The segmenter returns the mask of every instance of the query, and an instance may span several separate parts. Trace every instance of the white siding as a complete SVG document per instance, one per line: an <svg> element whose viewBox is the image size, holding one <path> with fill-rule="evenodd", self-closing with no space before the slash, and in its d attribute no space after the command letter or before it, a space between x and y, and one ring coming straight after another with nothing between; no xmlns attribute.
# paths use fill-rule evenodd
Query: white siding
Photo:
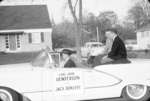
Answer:
<svg viewBox="0 0 150 101"><path fill-rule="evenodd" d="M139 48L143 49L147 49L148 47L149 44L150 46L150 31L145 31L143 32L137 32L137 43L139 46Z"/></svg>
<svg viewBox="0 0 150 101"><path fill-rule="evenodd" d="M5 40L5 36L4 35L0 35L0 51L6 51Z"/></svg>
<svg viewBox="0 0 150 101"><path fill-rule="evenodd" d="M28 33L24 34L23 34L21 38L22 38L21 41L21 51L29 52L30 51L38 51L42 49L43 49L48 46L49 47L52 49L52 45L51 32L44 32L44 42L42 43L29 43L29 38Z"/></svg>
<svg viewBox="0 0 150 101"><path fill-rule="evenodd" d="M43 30L43 31L41 29L41 32L38 32L36 30L32 32L27 32L23 34L19 34L19 39L20 41L19 40L20 44L20 48L12 52L25 52L38 51L47 47L48 46L51 50L52 48L52 37L51 35L52 29L49 30ZM34 43L29 43L29 33L33 33L37 32L38 33L36 33L38 37L41 33L42 31L43 33L44 35L44 42ZM5 34L1 35L0 36L0 51L4 51L9 52L11 51L8 49L6 49L5 36ZM39 39L41 39L40 37ZM36 41L38 41L37 39Z"/></svg>

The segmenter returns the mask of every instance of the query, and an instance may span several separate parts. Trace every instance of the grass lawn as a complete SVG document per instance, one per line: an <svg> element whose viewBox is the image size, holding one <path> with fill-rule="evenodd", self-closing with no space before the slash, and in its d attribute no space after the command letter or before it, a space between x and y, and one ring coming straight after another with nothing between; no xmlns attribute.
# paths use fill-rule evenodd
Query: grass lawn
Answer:
<svg viewBox="0 0 150 101"><path fill-rule="evenodd" d="M38 52L30 52L26 53L0 53L0 65L9 64L24 63L29 62L37 56Z"/></svg>
<svg viewBox="0 0 150 101"><path fill-rule="evenodd" d="M150 51L144 52L146 51L129 51L128 53L128 57L131 58L141 58L142 60L142 58L146 59L150 59Z"/></svg>

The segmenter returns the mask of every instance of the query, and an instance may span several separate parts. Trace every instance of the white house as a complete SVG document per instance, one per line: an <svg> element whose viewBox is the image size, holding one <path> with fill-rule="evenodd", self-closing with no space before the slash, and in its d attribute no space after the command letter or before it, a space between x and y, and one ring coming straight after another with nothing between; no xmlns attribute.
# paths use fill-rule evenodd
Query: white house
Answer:
<svg viewBox="0 0 150 101"><path fill-rule="evenodd" d="M148 25L143 27L137 30L137 43L140 49L150 49L150 24Z"/></svg>
<svg viewBox="0 0 150 101"><path fill-rule="evenodd" d="M47 6L45 5L13 5L7 6L9 5L2 6L1 4L0 9L0 51L11 52L23 52L38 51L48 46L49 47L52 49L52 41L51 37L52 27L49 16Z"/></svg>

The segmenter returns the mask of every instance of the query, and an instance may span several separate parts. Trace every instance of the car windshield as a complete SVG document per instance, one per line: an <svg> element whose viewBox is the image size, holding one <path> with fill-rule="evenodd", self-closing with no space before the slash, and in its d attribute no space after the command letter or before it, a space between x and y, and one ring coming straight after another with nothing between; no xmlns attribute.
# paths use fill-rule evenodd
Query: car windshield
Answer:
<svg viewBox="0 0 150 101"><path fill-rule="evenodd" d="M47 64L49 64L49 59L48 55L45 51L41 51L36 57L36 58L31 61L32 66L37 66L42 67L46 65Z"/></svg>
<svg viewBox="0 0 150 101"><path fill-rule="evenodd" d="M93 44L92 47L99 47L103 45L100 44Z"/></svg>
<svg viewBox="0 0 150 101"><path fill-rule="evenodd" d="M99 47L103 45L99 43L88 43L84 46L91 48L92 47Z"/></svg>
<svg viewBox="0 0 150 101"><path fill-rule="evenodd" d="M31 63L33 67L34 66L37 67L35 66L42 67L49 67L53 68L54 65L59 65L60 59L59 53L49 52L47 52L43 50L43 51L40 52L35 59L33 59Z"/></svg>

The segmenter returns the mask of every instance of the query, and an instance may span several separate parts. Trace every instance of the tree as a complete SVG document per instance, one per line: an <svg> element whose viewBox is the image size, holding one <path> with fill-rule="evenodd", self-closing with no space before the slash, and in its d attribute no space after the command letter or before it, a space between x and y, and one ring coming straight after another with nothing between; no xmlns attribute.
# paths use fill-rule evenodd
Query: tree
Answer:
<svg viewBox="0 0 150 101"><path fill-rule="evenodd" d="M53 44L53 48L59 48L70 47L74 47L75 45L75 40L73 35L76 34L75 31L74 24L66 20L66 21L63 22L54 26L53 27L52 36Z"/></svg>
<svg viewBox="0 0 150 101"><path fill-rule="evenodd" d="M105 30L106 29L110 28L117 24L118 22L118 18L115 12L111 11L104 11L106 12L102 12L98 15L100 16L96 16L92 13L89 13L86 18L85 16L84 19L85 17L84 22L84 26L86 26L86 28L87 28L90 33L91 31L91 38L96 40L97 38L97 41L101 41L101 43L104 39L104 34L103 34Z"/></svg>
<svg viewBox="0 0 150 101"><path fill-rule="evenodd" d="M138 29L150 23L150 13L149 15L150 9L149 10L150 6L146 4L148 3L142 0L137 2L136 2L134 6L128 11L128 19L133 20L135 25L136 29Z"/></svg>
<svg viewBox="0 0 150 101"><path fill-rule="evenodd" d="M78 1L78 0L76 0L75 6L73 8L72 0L68 0L68 2L69 8L73 17L75 25L76 25L76 32L77 32L75 36L76 41L77 53L79 58L82 58L80 57L81 55L81 51L80 47L81 45L81 41L82 27L82 0L79 0L79 19L78 21L78 17L76 15L76 5Z"/></svg>
<svg viewBox="0 0 150 101"><path fill-rule="evenodd" d="M132 25L129 24L131 23L125 23L127 24L122 25L124 26L117 24L115 27L119 35L119 37L120 35L123 40L130 39L136 39L136 35L135 30L132 26Z"/></svg>
<svg viewBox="0 0 150 101"><path fill-rule="evenodd" d="M83 21L84 29L88 31L90 33L87 35L90 35L91 39L95 39L96 35L97 31L96 33L96 28L98 24L97 22L97 18L93 13L89 13L85 18L84 16L84 23Z"/></svg>
<svg viewBox="0 0 150 101"><path fill-rule="evenodd" d="M98 17L99 20L105 20L109 21L109 24L113 25L117 23L118 22L118 18L117 14L113 11L104 11L106 12L101 12Z"/></svg>
<svg viewBox="0 0 150 101"><path fill-rule="evenodd" d="M112 11L107 11L103 12L100 12L99 16L97 17L98 21L97 20L98 24L97 27L98 25L100 40L103 41L104 41L104 34L103 34L106 29L114 27L118 22L118 18L116 13Z"/></svg>

